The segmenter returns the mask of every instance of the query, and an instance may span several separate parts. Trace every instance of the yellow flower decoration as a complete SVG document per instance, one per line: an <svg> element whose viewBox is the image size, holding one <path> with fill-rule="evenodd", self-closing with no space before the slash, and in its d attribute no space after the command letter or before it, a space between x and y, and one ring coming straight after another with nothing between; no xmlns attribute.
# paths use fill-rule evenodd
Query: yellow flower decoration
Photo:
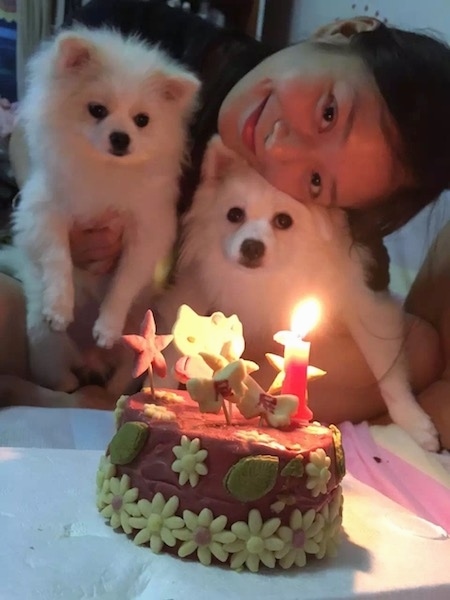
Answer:
<svg viewBox="0 0 450 600"><path fill-rule="evenodd" d="M323 534L319 542L320 547L316 557L320 559L325 556L329 556L333 557L337 555L337 551L340 540L342 520L342 512L343 500L342 489L339 485L336 495L331 502L322 508L321 515L323 516L324 522Z"/></svg>
<svg viewBox="0 0 450 600"><path fill-rule="evenodd" d="M232 569L239 569L245 564L250 571L257 572L261 561L266 567L273 568L275 565L275 554L281 551L284 546L284 541L275 535L280 526L280 518L272 518L264 523L258 509L253 509L249 512L248 523L242 521L234 523L231 527L232 532L236 535L237 539L233 542L224 546L224 550L232 554L230 565Z"/></svg>
<svg viewBox="0 0 450 600"><path fill-rule="evenodd" d="M179 530L184 527L184 522L182 518L175 515L179 504L179 500L177 496L173 496L166 502L162 494L157 492L152 500L142 499L138 501L138 506L141 516L130 519L130 523L133 528L141 530L136 535L133 542L137 545L149 543L151 550L155 553L159 553L162 549L164 544L170 547L176 546L176 538L174 534Z"/></svg>
<svg viewBox="0 0 450 600"><path fill-rule="evenodd" d="M140 515L140 511L136 502L138 495L138 487L130 488L130 479L128 475L123 475L120 479L115 477L105 480L99 499L99 503L103 503L103 507L100 512L102 516L110 520L110 525L115 529L120 526L125 533L129 534L133 531L130 522L130 518Z"/></svg>
<svg viewBox="0 0 450 600"><path fill-rule="evenodd" d="M127 395L123 395L117 400L116 405L114 412L114 417L116 428L117 429L118 429L120 422L128 396Z"/></svg>
<svg viewBox="0 0 450 600"><path fill-rule="evenodd" d="M179 557L186 557L196 551L197 556L200 562L204 565L210 565L213 556L223 563L228 559L228 552L224 550L224 544L230 544L236 540L236 535L230 531L224 531L227 524L227 517L222 515L214 519L211 509L205 508L197 515L187 509L183 513L183 517L186 527L176 532L176 537L183 541L178 551Z"/></svg>
<svg viewBox="0 0 450 600"><path fill-rule="evenodd" d="M310 509L302 515L299 509L294 509L291 514L289 523L289 527L285 526L281 526L278 532L279 537L284 541L285 547L275 555L283 569L291 568L294 564L299 567L305 566L306 562L306 554L317 554L320 548L318 541L321 538L324 525L324 519L322 515L317 513L314 509Z"/></svg>
<svg viewBox="0 0 450 600"><path fill-rule="evenodd" d="M144 404L144 413L147 417L152 418L157 420L168 421L176 419L176 414L169 410L165 406L161 406L151 403L147 404Z"/></svg>
<svg viewBox="0 0 450 600"><path fill-rule="evenodd" d="M108 480L116 475L116 466L111 463L109 456L101 455L100 461L96 476L97 496L97 505L100 510L106 505L102 502L101 502L103 486L105 481Z"/></svg>
<svg viewBox="0 0 450 600"><path fill-rule="evenodd" d="M191 487L195 487L199 481L199 477L208 474L208 468L203 464L209 452L204 449L200 449L200 440L197 438L191 440L184 435L181 438L180 445L174 447L173 452L176 458L171 467L174 472L179 474L179 484L184 485L189 481Z"/></svg>
<svg viewBox="0 0 450 600"><path fill-rule="evenodd" d="M315 451L311 452L309 458L309 463L307 464L305 469L308 476L306 487L310 490L313 497L316 497L320 494L327 494L327 484L331 477L329 467L331 463L331 459L326 454L322 447Z"/></svg>

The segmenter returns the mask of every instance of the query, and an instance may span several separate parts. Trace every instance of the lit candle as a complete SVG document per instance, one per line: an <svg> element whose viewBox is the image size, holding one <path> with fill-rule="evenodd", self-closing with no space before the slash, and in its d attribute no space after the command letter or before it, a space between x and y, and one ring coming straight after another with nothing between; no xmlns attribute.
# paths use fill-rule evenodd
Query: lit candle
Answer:
<svg viewBox="0 0 450 600"><path fill-rule="evenodd" d="M292 417L301 421L310 421L313 415L307 404L307 373L310 349L310 343L303 340L304 336L314 327L320 317L320 305L315 299L309 299L298 305L292 316L291 331L282 331L275 334L274 340L284 345L284 370L285 374L280 394L292 394L298 397L299 401L297 413Z"/></svg>

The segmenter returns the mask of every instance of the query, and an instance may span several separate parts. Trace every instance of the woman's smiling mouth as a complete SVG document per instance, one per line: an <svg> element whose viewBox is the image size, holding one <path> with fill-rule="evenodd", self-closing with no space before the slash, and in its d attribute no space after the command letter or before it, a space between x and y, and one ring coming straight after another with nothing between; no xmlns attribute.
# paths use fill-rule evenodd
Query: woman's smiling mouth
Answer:
<svg viewBox="0 0 450 600"><path fill-rule="evenodd" d="M270 96L270 93L252 112L248 117L244 123L242 130L242 139L246 147L254 154L255 152L255 129L262 113L265 107Z"/></svg>

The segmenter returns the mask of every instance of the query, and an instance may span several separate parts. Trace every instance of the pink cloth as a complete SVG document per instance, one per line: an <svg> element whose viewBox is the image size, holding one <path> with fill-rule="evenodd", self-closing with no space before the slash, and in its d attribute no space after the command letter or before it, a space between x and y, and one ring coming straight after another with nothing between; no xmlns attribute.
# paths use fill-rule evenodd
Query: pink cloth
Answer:
<svg viewBox="0 0 450 600"><path fill-rule="evenodd" d="M444 528L448 532L450 532L450 490L443 485L389 451L376 444L366 423L355 425L345 421L340 427L343 437L343 441L347 471L360 481L372 487L418 516Z"/></svg>

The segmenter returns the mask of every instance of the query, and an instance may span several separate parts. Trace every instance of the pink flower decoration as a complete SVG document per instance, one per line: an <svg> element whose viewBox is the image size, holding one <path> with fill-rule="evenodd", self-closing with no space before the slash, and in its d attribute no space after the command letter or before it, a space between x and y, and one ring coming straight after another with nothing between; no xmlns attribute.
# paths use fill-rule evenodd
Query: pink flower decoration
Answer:
<svg viewBox="0 0 450 600"><path fill-rule="evenodd" d="M152 367L158 376L165 377L167 368L165 359L162 352L173 339L173 335L156 335L156 327L152 311L148 309L141 326L140 335L123 335L122 340L133 350L138 353L137 359L133 371L133 377L137 378Z"/></svg>

